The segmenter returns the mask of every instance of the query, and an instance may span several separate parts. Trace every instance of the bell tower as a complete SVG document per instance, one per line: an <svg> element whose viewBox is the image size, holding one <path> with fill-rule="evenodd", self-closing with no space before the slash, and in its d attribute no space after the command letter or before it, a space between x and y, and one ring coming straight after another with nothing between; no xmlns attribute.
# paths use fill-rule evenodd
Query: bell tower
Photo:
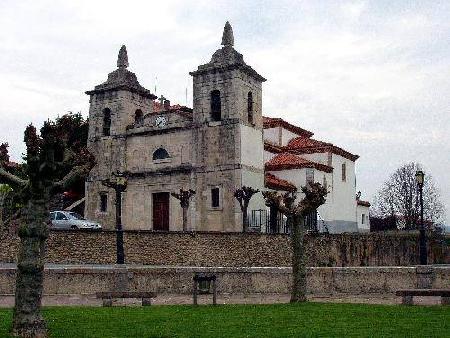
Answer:
<svg viewBox="0 0 450 338"><path fill-rule="evenodd" d="M262 100L262 83L267 80L244 62L243 55L235 50L233 30L229 22L226 22L222 37L222 47L214 52L209 63L198 66L197 70L190 73L193 77L193 120L196 127L194 138L198 186L203 192L204 199L199 202L199 231L202 227L221 231L242 231L242 215L237 202L234 197L234 191L244 185L259 189L264 187ZM265 209L262 197L255 195L250 204L249 209ZM216 223L224 227L214 229Z"/></svg>
<svg viewBox="0 0 450 338"><path fill-rule="evenodd" d="M89 174L86 184L86 200L85 213L88 218L97 220L103 224L115 224L115 209L111 206L114 202L114 195L112 191L101 184L101 180L109 178L117 171L122 172L128 170L126 160L127 142L126 138L127 126L132 125L137 116L142 116L153 111L153 101L157 97L140 85L135 74L127 69L129 65L126 48L124 44L120 49L117 60L117 69L108 74L107 81L98 85L92 90L85 92L90 98L88 144L88 149L96 157L96 164Z"/></svg>
<svg viewBox="0 0 450 338"><path fill-rule="evenodd" d="M222 48L218 49L213 55L210 62L199 66L197 70L190 73L193 77L193 99L194 117L195 121L200 123L210 121L230 120L237 119L240 123L251 126L258 129L262 129L262 82L267 80L260 75L251 67L244 62L243 55L238 52L234 49L234 39L232 27L227 20L224 29L222 39Z"/></svg>

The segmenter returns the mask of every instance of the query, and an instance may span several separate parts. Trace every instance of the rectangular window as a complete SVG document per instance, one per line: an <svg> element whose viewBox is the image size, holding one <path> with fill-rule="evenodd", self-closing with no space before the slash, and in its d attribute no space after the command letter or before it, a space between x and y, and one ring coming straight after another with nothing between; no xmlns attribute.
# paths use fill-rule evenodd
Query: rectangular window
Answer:
<svg viewBox="0 0 450 338"><path fill-rule="evenodd" d="M102 212L106 212L107 210L107 194L103 194L105 193L101 194L100 195L100 211Z"/></svg>
<svg viewBox="0 0 450 338"><path fill-rule="evenodd" d="M323 175L323 186L326 190L327 188L327 180L325 175Z"/></svg>
<svg viewBox="0 0 450 338"><path fill-rule="evenodd" d="M361 223L364 224L365 222L365 214L362 214L361 222L362 221Z"/></svg>
<svg viewBox="0 0 450 338"><path fill-rule="evenodd" d="M211 206L214 208L218 208L220 205L220 192L218 187L216 187L211 189Z"/></svg>
<svg viewBox="0 0 450 338"><path fill-rule="evenodd" d="M218 90L213 90L210 95L211 95L211 117L212 121L220 121L221 119L221 100L220 91Z"/></svg>
<svg viewBox="0 0 450 338"><path fill-rule="evenodd" d="M344 162L342 165L342 181L345 182L346 180L346 165Z"/></svg>
<svg viewBox="0 0 450 338"><path fill-rule="evenodd" d="M310 168L306 168L306 184L310 184L314 183L314 169Z"/></svg>

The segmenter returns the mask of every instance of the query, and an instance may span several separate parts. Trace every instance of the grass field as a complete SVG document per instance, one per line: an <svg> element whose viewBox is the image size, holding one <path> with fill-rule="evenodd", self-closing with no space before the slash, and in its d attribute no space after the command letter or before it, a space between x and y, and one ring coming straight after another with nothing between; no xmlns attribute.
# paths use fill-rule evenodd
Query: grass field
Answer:
<svg viewBox="0 0 450 338"><path fill-rule="evenodd" d="M194 306L183 305L140 307L114 307L110 308L92 307L50 307L43 310L49 326L51 337L230 337L450 337L450 307L436 306L365 305L360 304L307 303L301 304L246 305ZM0 309L0 337L7 337L12 318L12 309Z"/></svg>

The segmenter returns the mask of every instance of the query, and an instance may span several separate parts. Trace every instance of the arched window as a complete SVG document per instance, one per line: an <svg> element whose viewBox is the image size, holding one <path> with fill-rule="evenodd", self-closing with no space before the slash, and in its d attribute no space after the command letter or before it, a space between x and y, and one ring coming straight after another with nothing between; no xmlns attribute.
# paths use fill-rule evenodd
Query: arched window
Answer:
<svg viewBox="0 0 450 338"><path fill-rule="evenodd" d="M144 120L143 116L143 112L139 109L138 108L135 112L135 120L134 122L136 126L144 125L143 124Z"/></svg>
<svg viewBox="0 0 450 338"><path fill-rule="evenodd" d="M248 122L251 124L253 124L253 101L252 92L248 92L247 103L248 118Z"/></svg>
<svg viewBox="0 0 450 338"><path fill-rule="evenodd" d="M163 148L158 148L153 154L153 160L160 160L165 159L170 157L167 151Z"/></svg>
<svg viewBox="0 0 450 338"><path fill-rule="evenodd" d="M103 135L106 136L110 136L111 120L111 112L109 108L105 108L103 111Z"/></svg>
<svg viewBox="0 0 450 338"><path fill-rule="evenodd" d="M216 90L215 90L211 92L211 119L214 121L220 121L221 119L221 102L220 91Z"/></svg>

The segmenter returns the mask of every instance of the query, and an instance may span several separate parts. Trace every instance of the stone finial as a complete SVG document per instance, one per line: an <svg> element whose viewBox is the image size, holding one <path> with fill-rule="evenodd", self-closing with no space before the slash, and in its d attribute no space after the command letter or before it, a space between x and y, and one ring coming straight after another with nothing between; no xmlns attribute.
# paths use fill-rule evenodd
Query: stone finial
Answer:
<svg viewBox="0 0 450 338"><path fill-rule="evenodd" d="M224 29L222 39L222 43L220 43L224 46L233 46L234 44L234 40L233 31L231 26L229 22L227 21L224 27Z"/></svg>
<svg viewBox="0 0 450 338"><path fill-rule="evenodd" d="M126 68L129 66L126 47L125 45L121 45L123 46L121 47L118 55L117 66L119 68Z"/></svg>

